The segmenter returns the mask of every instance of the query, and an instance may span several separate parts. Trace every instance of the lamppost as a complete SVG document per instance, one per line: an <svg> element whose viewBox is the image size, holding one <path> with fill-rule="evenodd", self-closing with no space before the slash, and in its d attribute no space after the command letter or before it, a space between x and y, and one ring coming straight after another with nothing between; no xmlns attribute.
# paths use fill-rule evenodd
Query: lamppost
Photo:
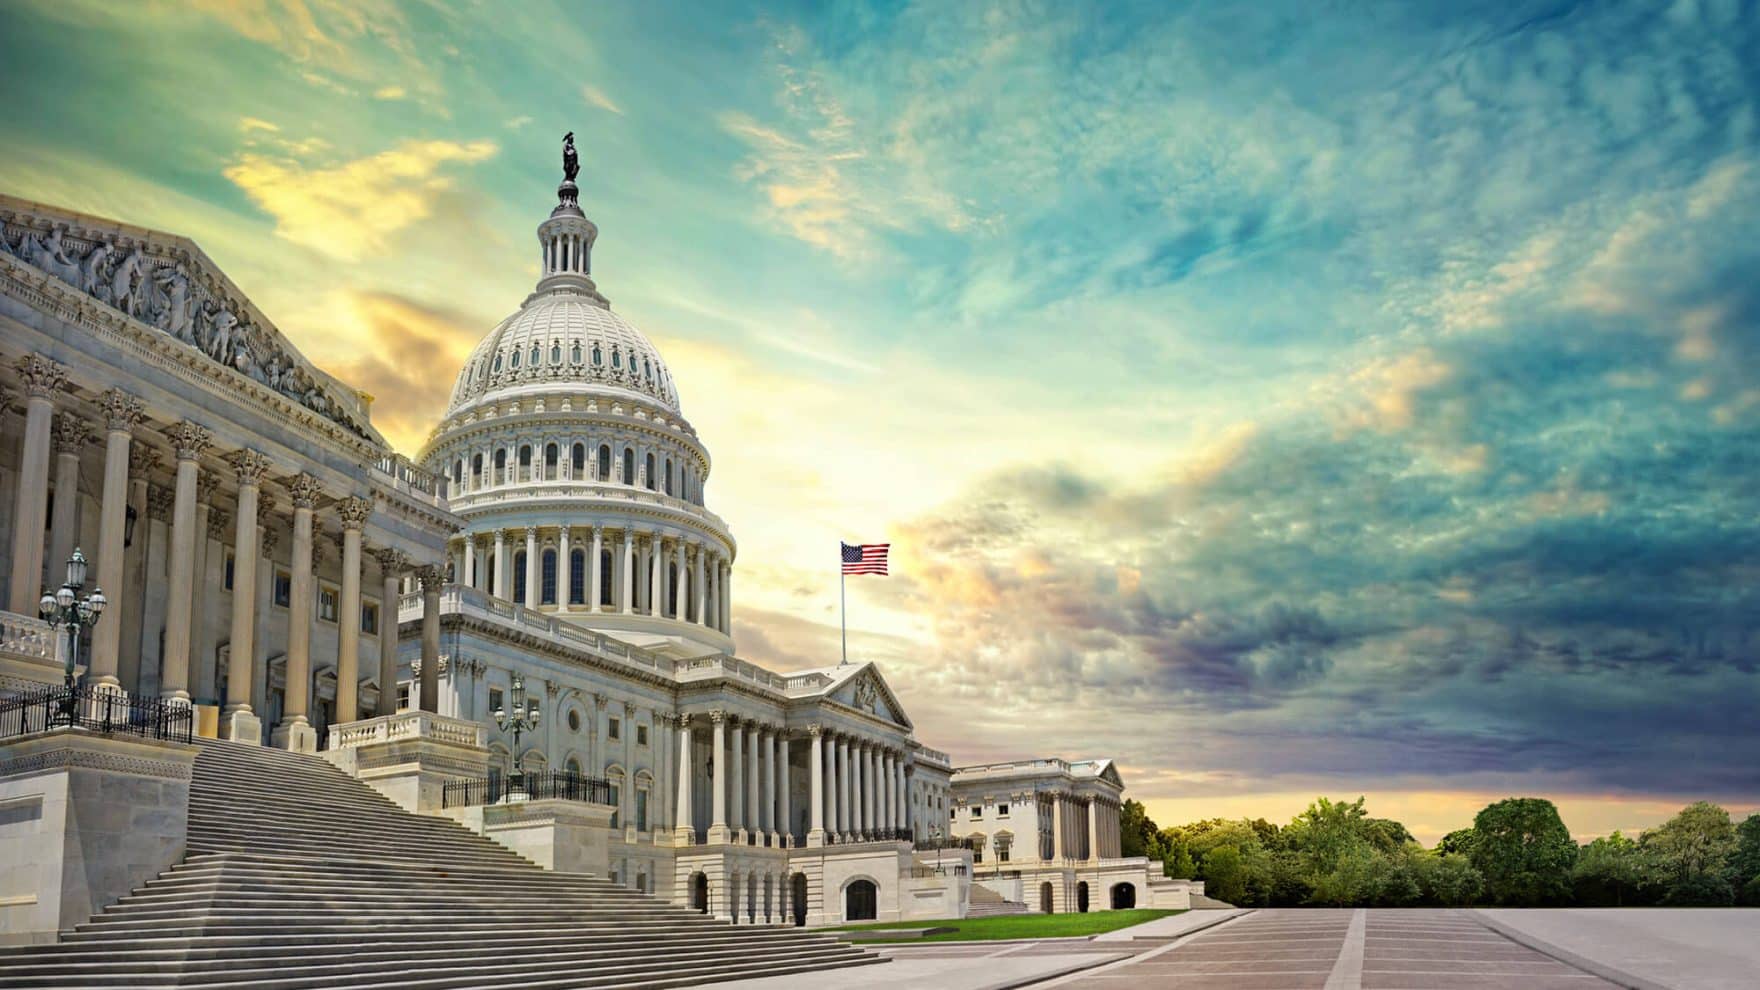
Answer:
<svg viewBox="0 0 1760 990"><path fill-rule="evenodd" d="M523 771L519 765L520 753L519 740L522 733L535 730L541 719L541 711L528 706L523 678L515 672L512 680L511 693L512 714L505 708L497 708L494 713L497 726L504 732L511 730L514 736L513 755L514 763L512 779L520 782L523 791ZM510 785L507 797L511 798L512 789Z"/></svg>
<svg viewBox="0 0 1760 990"><path fill-rule="evenodd" d="M65 625L68 636L68 645L65 651L64 672L66 695L62 702L62 714L71 724L74 707L74 693L81 631L98 622L108 602L100 589L95 587L91 594L82 598L78 594L83 589L88 567L82 552L77 547L67 562L65 583L58 589L44 594L39 603L40 614L58 633Z"/></svg>
<svg viewBox="0 0 1760 990"><path fill-rule="evenodd" d="M941 837L942 833L939 826L931 826L930 833L931 842L935 845L937 853L937 858L936 871L938 876L943 875L941 863Z"/></svg>

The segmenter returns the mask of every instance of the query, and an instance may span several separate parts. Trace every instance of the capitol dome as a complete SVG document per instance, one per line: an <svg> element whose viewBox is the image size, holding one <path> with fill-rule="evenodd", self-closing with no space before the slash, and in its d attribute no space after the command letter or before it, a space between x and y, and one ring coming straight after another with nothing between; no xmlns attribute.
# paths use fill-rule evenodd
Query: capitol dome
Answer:
<svg viewBox="0 0 1760 990"><path fill-rule="evenodd" d="M538 229L542 274L532 294L477 345L456 379L447 410L419 457L426 467L447 480L450 507L468 523L452 544L452 581L478 591L492 609L496 600L560 618L637 645L682 657L731 652L729 589L735 544L726 524L703 503L711 458L682 414L671 372L650 339L612 309L592 278L591 259L599 230L579 209L570 144L558 203Z"/></svg>

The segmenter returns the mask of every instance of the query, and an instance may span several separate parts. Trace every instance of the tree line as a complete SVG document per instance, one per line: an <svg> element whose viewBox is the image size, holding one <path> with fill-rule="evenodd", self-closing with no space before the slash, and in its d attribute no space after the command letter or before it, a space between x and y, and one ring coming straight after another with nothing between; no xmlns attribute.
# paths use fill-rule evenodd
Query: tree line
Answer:
<svg viewBox="0 0 1760 990"><path fill-rule="evenodd" d="M1471 827L1450 833L1433 848L1425 848L1396 820L1371 817L1361 796L1354 802L1320 798L1284 827L1259 819L1211 819L1161 829L1148 817L1141 802L1126 800L1121 815L1123 854L1158 858L1169 876L1205 880L1208 895L1241 906L1463 906L1479 904L1507 906L1760 906L1760 813L1736 824L1725 809L1709 802L1692 803L1667 822L1631 838L1618 832L1582 845L1575 843L1551 801L1517 796L1496 802L1479 811Z"/></svg>

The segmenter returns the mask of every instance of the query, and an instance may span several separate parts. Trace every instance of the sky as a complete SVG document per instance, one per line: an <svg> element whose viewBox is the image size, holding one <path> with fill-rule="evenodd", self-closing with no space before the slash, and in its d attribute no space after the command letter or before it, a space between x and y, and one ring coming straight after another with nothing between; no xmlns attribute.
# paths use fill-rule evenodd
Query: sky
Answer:
<svg viewBox="0 0 1760 990"><path fill-rule="evenodd" d="M21 0L0 10L0 190L194 238L311 360L375 396L373 420L402 451L419 452L465 354L530 291L538 266L535 227L553 205L562 132L577 134L582 206L600 227L594 274L616 309L655 340L714 463L706 498L739 538L733 627L742 656L784 670L833 662L838 643L837 541L892 541L894 574L849 583L851 657L879 662L926 742L967 763L1047 755L1117 758L1132 795L1164 824L1220 815L1288 820L1316 795L1357 796L1430 842L1508 794L1551 796L1579 837L1652 825L1700 797L1745 813L1760 802L1760 120L1760 22L1751 3L1099 4L1038 3L620 4Z"/></svg>

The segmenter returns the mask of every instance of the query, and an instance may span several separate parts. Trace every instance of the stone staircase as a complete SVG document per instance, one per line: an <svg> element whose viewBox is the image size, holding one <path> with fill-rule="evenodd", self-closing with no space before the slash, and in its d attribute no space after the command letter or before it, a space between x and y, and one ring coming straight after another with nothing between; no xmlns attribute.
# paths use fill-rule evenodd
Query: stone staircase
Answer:
<svg viewBox="0 0 1760 990"><path fill-rule="evenodd" d="M368 988L660 988L815 971L885 961L832 936L783 927L736 927L592 876L551 873L449 820L409 813L318 757L204 740L191 783L187 859L49 945L0 949L0 987L31 987Z"/></svg>
<svg viewBox="0 0 1760 990"><path fill-rule="evenodd" d="M1001 894L975 883L969 889L968 918L1029 913L1029 907L1021 902L1007 900Z"/></svg>

